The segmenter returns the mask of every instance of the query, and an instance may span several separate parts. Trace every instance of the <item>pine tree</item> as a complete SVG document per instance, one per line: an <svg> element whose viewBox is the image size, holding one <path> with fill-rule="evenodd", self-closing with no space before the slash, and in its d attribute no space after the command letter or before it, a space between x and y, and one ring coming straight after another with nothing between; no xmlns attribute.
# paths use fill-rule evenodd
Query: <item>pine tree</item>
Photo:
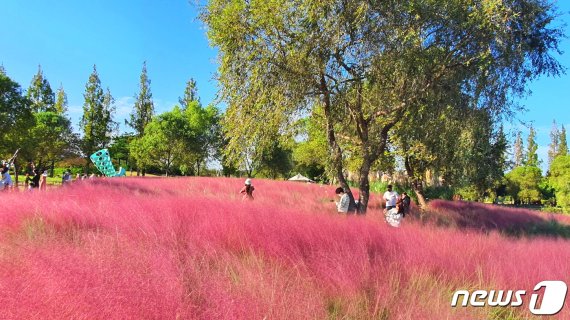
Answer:
<svg viewBox="0 0 570 320"><path fill-rule="evenodd" d="M531 124L529 135L527 139L527 151L525 165L529 166L538 167L539 163L537 151L538 150L538 146L535 140L536 136L536 132Z"/></svg>
<svg viewBox="0 0 570 320"><path fill-rule="evenodd" d="M60 87L57 92L55 105L54 107L56 112L60 114L64 114L66 113L68 108L68 104L67 95L64 90L63 85L60 85Z"/></svg>
<svg viewBox="0 0 570 320"><path fill-rule="evenodd" d="M548 155L548 165L550 166L554 158L558 155L559 143L559 136L560 134L555 120L553 120L553 123L552 128L550 134L551 142L549 146Z"/></svg>
<svg viewBox="0 0 570 320"><path fill-rule="evenodd" d="M558 154L559 155L564 156L568 155L568 146L566 136L566 131L564 126L562 124L562 127L559 134Z"/></svg>
<svg viewBox="0 0 570 320"><path fill-rule="evenodd" d="M144 133L144 128L151 120L154 113L154 107L150 85L151 81L148 79L146 61L143 64L142 72L140 76L139 93L135 95L135 104L133 112L130 115L130 121L126 120L126 124L133 128L135 131L136 136L141 137Z"/></svg>
<svg viewBox="0 0 570 320"><path fill-rule="evenodd" d="M80 127L83 131L83 135L81 148L85 156L88 157L93 153L99 149L107 146L111 139L112 134L117 125L112 121L113 105L113 99L108 88L104 93L95 65L93 71L89 78L84 95L83 115L80 123ZM90 161L87 161L87 169L88 169Z"/></svg>
<svg viewBox="0 0 570 320"><path fill-rule="evenodd" d="M40 112L49 111L54 112L55 96L53 91L48 81L44 76L40 65L37 73L33 78L31 82L30 86L27 91L27 97L32 103L33 108L35 112Z"/></svg>
<svg viewBox="0 0 570 320"><path fill-rule="evenodd" d="M523 148L524 150L523 142L520 130L517 134L515 142L513 149L514 149L513 153L514 157L513 161L514 163L514 167L518 167L522 165L524 160L524 153Z"/></svg>
<svg viewBox="0 0 570 320"><path fill-rule="evenodd" d="M494 158L498 168L501 170L501 174L505 174L502 172L506 169L508 162L508 142L507 138L505 134L503 125L501 125L495 137L495 140L493 144L493 150Z"/></svg>
<svg viewBox="0 0 570 320"><path fill-rule="evenodd" d="M192 77L187 83L185 89L184 96L183 98L179 98L179 102L183 110L187 109L187 108L190 104L191 103L195 101L199 101L199 99L197 93L197 86L196 82Z"/></svg>

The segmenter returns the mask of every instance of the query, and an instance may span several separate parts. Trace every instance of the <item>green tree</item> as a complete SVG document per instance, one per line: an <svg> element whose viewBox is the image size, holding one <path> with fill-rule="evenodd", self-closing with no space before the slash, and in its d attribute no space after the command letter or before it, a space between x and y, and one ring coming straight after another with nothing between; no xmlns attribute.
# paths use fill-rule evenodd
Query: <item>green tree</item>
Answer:
<svg viewBox="0 0 570 320"><path fill-rule="evenodd" d="M341 136L348 136L348 147L358 146L360 202L366 210L369 196L368 174L372 167L385 153L390 132L406 112L415 114L424 101L448 86L455 92L461 92L472 107L493 109L490 114L499 116L511 108L511 96L524 93L527 81L538 74L558 74L562 68L549 52L557 49L563 31L547 27L556 15L549 3L541 0L507 2L422 0L400 2L382 1L303 1L277 0L273 1L209 0L201 16L207 25L210 41L219 49L221 96L228 104L224 123L229 152L242 159L244 153L263 154L262 149L270 149L275 138L287 140L297 115L317 107L323 107L330 162L336 177L352 199L352 195L344 174L344 162L347 144L340 141Z"/></svg>
<svg viewBox="0 0 570 320"><path fill-rule="evenodd" d="M0 136L3 137L11 133L16 133L16 131L20 131L27 127L35 125L34 124L31 101L22 95L22 91L20 85L7 76L4 72L0 72L0 117L2 120L2 126L0 126Z"/></svg>
<svg viewBox="0 0 570 320"><path fill-rule="evenodd" d="M101 83L95 65L86 85L86 89L84 95L83 114L80 123L80 127L83 133L81 144L81 149L84 155L87 159L86 172L88 172L90 163L89 156L93 153L102 148L107 147L111 139L113 133L117 127L116 123L112 119L112 115L114 111L114 102L109 89L105 93L101 87Z"/></svg>
<svg viewBox="0 0 570 320"><path fill-rule="evenodd" d="M31 82L30 86L27 91L27 95L28 99L32 102L34 112L44 112L46 111L55 112L55 96L53 91L50 85L48 80L44 77L43 72L40 65L38 68L38 72L34 76Z"/></svg>
<svg viewBox="0 0 570 320"><path fill-rule="evenodd" d="M514 167L518 167L522 165L523 165L524 159L524 149L522 137L520 131L518 131L516 137L515 142L513 148L513 161Z"/></svg>
<svg viewBox="0 0 570 320"><path fill-rule="evenodd" d="M568 146L566 136L566 130L563 124L559 134L558 154L559 156L564 156L568 155Z"/></svg>
<svg viewBox="0 0 570 320"><path fill-rule="evenodd" d="M288 177L293 167L292 151L291 148L276 141L273 146L273 147L264 153L261 158L260 166L259 170L267 176L272 179L276 179L279 177Z"/></svg>
<svg viewBox="0 0 570 320"><path fill-rule="evenodd" d="M193 139L187 142L188 150L184 163L185 171L189 171L191 175L200 175L208 160L214 158L219 150L220 136L220 122L221 116L218 109L214 105L210 105L203 107L199 100L196 82L194 79L190 79L187 83L184 94L184 97L179 99L184 114L188 122L189 128L193 133Z"/></svg>
<svg viewBox="0 0 570 320"><path fill-rule="evenodd" d="M513 169L513 170L506 174L507 184L507 191L517 203L524 202L529 204L541 200L541 193L540 186L542 179L542 174L540 168L533 166L524 165Z"/></svg>
<svg viewBox="0 0 570 320"><path fill-rule="evenodd" d="M184 95L182 98L179 98L179 102L182 107L184 111L189 105L195 101L199 101L199 99L197 91L197 84L196 82L192 77L186 84Z"/></svg>
<svg viewBox="0 0 570 320"><path fill-rule="evenodd" d="M179 164L183 162L189 149L189 141L193 140L194 134L185 115L177 105L172 111L163 113L154 118L145 128L144 135L134 139L130 146L130 151L139 168L143 169L151 164L158 164L167 176L171 174L175 164Z"/></svg>
<svg viewBox="0 0 570 320"><path fill-rule="evenodd" d="M131 158L129 146L135 135L127 133L127 134L118 135L113 138L111 143L108 149L110 154L113 159L117 161L119 166L123 166L127 170L130 162L131 162Z"/></svg>
<svg viewBox="0 0 570 320"><path fill-rule="evenodd" d="M148 77L147 72L146 61L144 61L142 69L139 84L139 92L135 96L135 103L134 108L130 116L130 120L125 123L135 130L135 136L140 137L144 134L144 130L147 124L151 121L154 114L154 105L150 88L150 80Z"/></svg>
<svg viewBox="0 0 570 320"><path fill-rule="evenodd" d="M566 211L570 209L570 155L562 155L555 158L551 164L550 169L550 175L549 180L552 186L554 187L557 205L565 209Z"/></svg>
<svg viewBox="0 0 570 320"><path fill-rule="evenodd" d="M538 167L539 165L539 161L537 152L538 148L538 144L536 142L536 132L531 124L529 135L527 139L527 149L525 163L526 166L531 166Z"/></svg>
<svg viewBox="0 0 570 320"><path fill-rule="evenodd" d="M65 114L68 110L68 104L67 95L62 84L60 87L57 92L56 97L56 99L54 107L55 111L59 114Z"/></svg>
<svg viewBox="0 0 570 320"><path fill-rule="evenodd" d="M77 139L72 130L71 121L63 115L59 113L48 111L50 112L39 112L34 114L36 125L30 129L29 138L33 140L33 159L36 159L38 167L46 167L48 162L53 171L54 163L68 156L75 154L74 146Z"/></svg>
<svg viewBox="0 0 570 320"><path fill-rule="evenodd" d="M293 148L293 160L295 164L295 170L300 173L314 180L321 180L328 181L328 148L327 139L323 129L324 123L324 119L320 113L316 110L310 117L303 119L299 121L299 130L298 134L301 139Z"/></svg>
<svg viewBox="0 0 570 320"><path fill-rule="evenodd" d="M0 126L0 152L3 157L8 158L19 148L21 149L19 153L19 159L32 159L31 151L33 147L29 142L27 131L35 125L31 101L23 95L20 85L7 76L5 70L1 67L0 74L0 117L2 120L2 126ZM16 169L18 169L18 162L15 162ZM19 179L16 173L16 184Z"/></svg>
<svg viewBox="0 0 570 320"><path fill-rule="evenodd" d="M146 125L151 121L154 114L154 103L152 99L152 94L150 88L151 81L148 77L147 71L146 60L143 64L139 82L139 91L135 96L135 103L134 108L130 116L130 120L125 120L125 123L135 130L135 136L139 137L139 138L143 136ZM141 168L137 167L137 176L141 174ZM143 177L145 174L144 170L142 170Z"/></svg>

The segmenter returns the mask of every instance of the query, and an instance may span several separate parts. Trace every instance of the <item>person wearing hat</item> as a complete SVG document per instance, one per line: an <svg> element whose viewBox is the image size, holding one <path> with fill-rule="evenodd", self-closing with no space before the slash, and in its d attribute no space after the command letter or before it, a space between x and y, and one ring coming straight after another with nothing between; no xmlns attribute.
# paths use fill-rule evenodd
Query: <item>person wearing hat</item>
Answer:
<svg viewBox="0 0 570 320"><path fill-rule="evenodd" d="M250 179L249 178L245 180L245 182L244 187L240 190L240 194L243 194L243 199L241 200L247 200L245 199L252 200L253 200L253 192L255 189L252 184Z"/></svg>

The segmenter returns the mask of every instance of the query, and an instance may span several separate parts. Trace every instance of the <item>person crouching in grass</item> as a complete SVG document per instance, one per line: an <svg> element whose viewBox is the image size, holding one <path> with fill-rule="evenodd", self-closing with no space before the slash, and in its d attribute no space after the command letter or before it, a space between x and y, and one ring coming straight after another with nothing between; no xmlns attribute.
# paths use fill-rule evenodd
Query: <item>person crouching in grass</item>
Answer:
<svg viewBox="0 0 570 320"><path fill-rule="evenodd" d="M350 202L350 198L348 194L346 193L342 187L338 187L335 191L335 194L339 197L339 201L337 203L336 201L337 208L337 212L340 213L348 213L349 209Z"/></svg>

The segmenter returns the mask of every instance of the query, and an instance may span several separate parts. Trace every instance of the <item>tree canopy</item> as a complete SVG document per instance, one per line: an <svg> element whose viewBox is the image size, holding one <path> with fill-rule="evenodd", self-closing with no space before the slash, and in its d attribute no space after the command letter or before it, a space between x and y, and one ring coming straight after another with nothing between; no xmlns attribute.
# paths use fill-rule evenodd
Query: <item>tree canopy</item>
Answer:
<svg viewBox="0 0 570 320"><path fill-rule="evenodd" d="M512 96L524 94L527 81L541 74L557 75L562 67L550 54L558 49L562 31L549 26L556 14L551 4L541 0L506 2L462 0L458 1L430 0L390 1L309 1L275 0L269 1L209 0L201 16L208 27L208 35L213 45L219 48L221 96L228 104L225 126L229 152L240 158L253 154L263 154L262 149L269 149L275 139L286 140L296 119L320 107L323 111L329 156L335 176L352 197L344 172L343 157L351 146L361 160L359 168L360 201L366 209L369 192L368 174L371 167L385 155L390 132L407 113L414 117L427 105L435 103L456 107L462 104L472 109L485 109L494 121L513 110Z"/></svg>

